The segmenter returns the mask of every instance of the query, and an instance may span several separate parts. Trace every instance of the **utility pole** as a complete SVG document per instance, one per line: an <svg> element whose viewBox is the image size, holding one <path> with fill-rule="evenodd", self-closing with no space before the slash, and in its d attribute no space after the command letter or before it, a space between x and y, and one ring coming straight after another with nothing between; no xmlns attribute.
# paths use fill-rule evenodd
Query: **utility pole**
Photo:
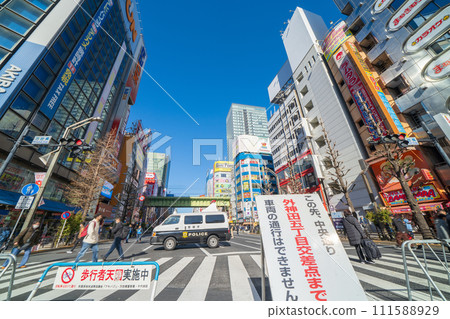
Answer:
<svg viewBox="0 0 450 319"><path fill-rule="evenodd" d="M64 147L60 145L54 152L49 167L46 172L45 177L30 209L21 230L25 230L30 223L39 205L44 193L47 184L51 176L58 159L61 152ZM94 121L102 121L102 118L89 118L82 121L73 124L67 127L61 139L67 139L67 138L72 130L76 129Z"/></svg>
<svg viewBox="0 0 450 319"><path fill-rule="evenodd" d="M12 159L14 157L15 153L20 146L24 138L28 133L30 128L30 125L27 125L24 129L15 143L13 147L10 151L7 157L0 168L0 179Z"/></svg>

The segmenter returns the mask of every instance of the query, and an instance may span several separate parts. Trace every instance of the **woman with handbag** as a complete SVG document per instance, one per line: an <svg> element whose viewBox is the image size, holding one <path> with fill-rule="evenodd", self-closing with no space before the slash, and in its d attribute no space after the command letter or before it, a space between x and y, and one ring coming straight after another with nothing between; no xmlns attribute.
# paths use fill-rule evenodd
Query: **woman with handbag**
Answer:
<svg viewBox="0 0 450 319"><path fill-rule="evenodd" d="M34 221L33 224L19 234L14 240L14 247L11 252L11 254L17 256L23 249L24 255L20 264L17 268L25 268L25 265L28 260L31 253L32 247L38 244L41 238L41 232L39 228L41 222L37 221ZM10 260L6 260L2 267L5 268L8 264Z"/></svg>

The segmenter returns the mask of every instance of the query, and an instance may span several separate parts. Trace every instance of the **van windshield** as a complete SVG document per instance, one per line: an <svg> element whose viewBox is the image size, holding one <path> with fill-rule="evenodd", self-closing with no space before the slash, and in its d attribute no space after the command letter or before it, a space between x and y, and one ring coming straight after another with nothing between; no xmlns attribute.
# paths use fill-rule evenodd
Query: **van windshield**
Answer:
<svg viewBox="0 0 450 319"><path fill-rule="evenodd" d="M167 218L163 223L163 225L178 224L180 219L180 216L171 216Z"/></svg>

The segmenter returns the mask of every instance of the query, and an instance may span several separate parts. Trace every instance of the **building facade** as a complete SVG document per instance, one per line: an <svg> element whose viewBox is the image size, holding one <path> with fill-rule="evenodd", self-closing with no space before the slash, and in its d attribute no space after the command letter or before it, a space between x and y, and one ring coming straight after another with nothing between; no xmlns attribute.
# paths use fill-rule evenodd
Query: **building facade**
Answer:
<svg viewBox="0 0 450 319"><path fill-rule="evenodd" d="M383 205L388 206L395 213L409 213L410 209L405 200L401 185L382 168L387 165L386 160L380 157L377 151L381 146L369 144L368 139L377 137L370 118L363 107L368 107L374 120L380 123L383 130L389 133L406 134L409 144L408 150L402 158L413 163L406 177L416 199L429 223L431 214L425 214L448 205L449 166L448 157L449 152L447 131L448 127L444 120L448 114L449 80L445 68L440 59L448 59L448 19L440 16L448 17L449 1L424 1L409 7L411 3L407 1L379 1L369 4L353 1L335 1L339 8L348 18L338 26L350 34L347 38L339 40L337 35L329 55L328 64L342 93L365 148L370 156L366 161L370 167L377 182Z"/></svg>
<svg viewBox="0 0 450 319"><path fill-rule="evenodd" d="M335 148L340 154L339 158L348 172L344 178L352 189L350 197L357 212L363 216L365 210L373 209L361 172L359 161L364 159L368 156L354 126L341 93L329 70L318 43L324 39L327 32L327 28L321 17L297 7L282 37L288 60L283 66L268 88L270 100L277 106L269 115L269 133L275 170L285 191L306 193L317 192L332 211L341 211L347 207L343 194L336 189L336 183L330 172L334 172L331 161L321 122ZM374 183L370 182L373 188Z"/></svg>
<svg viewBox="0 0 450 319"><path fill-rule="evenodd" d="M264 138L268 138L267 117L265 107L254 106L232 103L226 119L227 148L228 160L233 161L232 152L233 141L240 135L251 135Z"/></svg>
<svg viewBox="0 0 450 319"><path fill-rule="evenodd" d="M267 138L260 138L255 136L245 135L240 135L236 140L233 148L234 170L235 206L231 206L236 210L232 211L234 218L238 223L244 223L250 225L259 221L258 214L255 202L255 196L267 194L274 194L278 193L277 188L276 179L270 171L274 170L273 162L269 143Z"/></svg>
<svg viewBox="0 0 450 319"><path fill-rule="evenodd" d="M135 1L111 0L88 0L75 2L70 0L48 1L6 1L1 2L0 37L0 135L0 162L2 163L18 138L24 136L23 144L30 144L35 136L51 136L50 144L57 144L67 126L91 117L100 117L103 122L95 122L71 132L69 137L82 139L92 145L109 131L114 130L118 137L115 157L118 157L126 121L125 117L136 96L142 68L147 58L138 18L139 14ZM14 206L21 186L35 182L34 172L46 172L45 166L38 158L54 149L50 146L36 144L36 147L19 148L14 157L0 177L0 189L4 213L14 215ZM44 202L52 203L52 207L39 206L37 214L48 217L65 210L64 188L76 175L80 163L68 159L68 151L64 150L60 155L59 162L44 192ZM139 71L130 56L139 60ZM118 177L120 168L116 167ZM113 184L118 181L108 181Z"/></svg>
<svg viewBox="0 0 450 319"><path fill-rule="evenodd" d="M227 161L217 161L214 163L213 176L213 197L231 197L232 191L232 184L233 166L234 168L233 162Z"/></svg>

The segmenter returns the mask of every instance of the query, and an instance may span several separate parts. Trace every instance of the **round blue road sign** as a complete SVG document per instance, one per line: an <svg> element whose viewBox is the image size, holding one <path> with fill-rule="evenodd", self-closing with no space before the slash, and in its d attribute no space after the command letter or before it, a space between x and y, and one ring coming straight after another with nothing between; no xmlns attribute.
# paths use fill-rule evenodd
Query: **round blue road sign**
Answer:
<svg viewBox="0 0 450 319"><path fill-rule="evenodd" d="M39 190L39 186L37 184L31 183L33 184L28 184L23 187L21 191L21 193L25 196L32 196L36 194Z"/></svg>
<svg viewBox="0 0 450 319"><path fill-rule="evenodd" d="M71 215L72 214L68 211L66 211L67 212L63 212L61 215L61 218L64 219L68 219Z"/></svg>

